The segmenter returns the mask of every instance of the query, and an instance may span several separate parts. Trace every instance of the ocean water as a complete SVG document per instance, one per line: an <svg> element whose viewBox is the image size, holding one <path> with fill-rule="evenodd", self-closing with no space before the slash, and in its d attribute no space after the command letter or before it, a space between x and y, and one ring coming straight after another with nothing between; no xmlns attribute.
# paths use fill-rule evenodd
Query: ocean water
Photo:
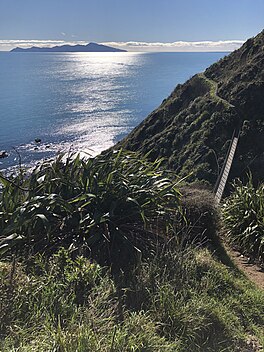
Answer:
<svg viewBox="0 0 264 352"><path fill-rule="evenodd" d="M0 160L0 169L10 168L18 164L19 155L24 165L32 165L38 160L55 156L58 152L77 151L86 152L94 155L111 146L126 135L168 96L178 83L182 83L196 73L202 71L211 64L222 57L227 53L12 53L0 52L0 151L6 150L10 157ZM35 141L36 137L42 140L38 145Z"/></svg>

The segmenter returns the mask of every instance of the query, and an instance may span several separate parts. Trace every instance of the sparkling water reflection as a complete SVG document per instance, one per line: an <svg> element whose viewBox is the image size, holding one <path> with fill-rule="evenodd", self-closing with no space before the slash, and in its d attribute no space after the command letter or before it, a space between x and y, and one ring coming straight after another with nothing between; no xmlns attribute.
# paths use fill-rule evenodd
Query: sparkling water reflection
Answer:
<svg viewBox="0 0 264 352"><path fill-rule="evenodd" d="M0 168L5 168L17 164L17 156L12 147L16 148L21 154L23 162L28 164L44 157L49 157L60 151L65 151L71 148L76 151L81 150L96 154L112 145L127 134L134 127L139 123L170 93L177 83L181 83L197 72L204 70L208 65L222 57L225 53L66 53L55 54L45 53L0 53L0 116L1 120L0 137L0 150L8 150L10 158L0 159ZM42 142L38 147L34 142L35 138L41 138Z"/></svg>

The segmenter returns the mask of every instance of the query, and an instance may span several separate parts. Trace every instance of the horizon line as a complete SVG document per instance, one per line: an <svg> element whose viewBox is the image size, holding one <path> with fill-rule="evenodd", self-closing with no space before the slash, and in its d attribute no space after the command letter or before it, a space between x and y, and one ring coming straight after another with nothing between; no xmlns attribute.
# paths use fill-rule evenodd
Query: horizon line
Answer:
<svg viewBox="0 0 264 352"><path fill-rule="evenodd" d="M133 41L119 42L115 41L101 42L97 42L100 44L127 50L129 52L229 52L238 49L246 40L222 40L214 41L204 40L202 41L185 41L163 42L153 42ZM1 40L0 38L0 52L8 51L7 52L18 46L22 48L26 48L34 46L45 47L68 45L86 45L89 41L80 40L76 41L69 40L69 41L60 39L56 40L46 39L48 40L32 39L9 39ZM95 43L95 41L90 41Z"/></svg>

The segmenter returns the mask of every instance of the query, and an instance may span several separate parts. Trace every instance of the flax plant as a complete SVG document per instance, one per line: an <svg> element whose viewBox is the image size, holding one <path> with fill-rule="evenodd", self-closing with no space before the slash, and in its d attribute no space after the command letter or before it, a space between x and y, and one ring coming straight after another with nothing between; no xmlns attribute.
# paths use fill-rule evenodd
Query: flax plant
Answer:
<svg viewBox="0 0 264 352"><path fill-rule="evenodd" d="M150 163L144 158L139 158L138 154L119 150L85 160L78 155L74 157L70 155L65 158L61 155L55 161L45 161L26 176L23 172L9 180L0 175L0 181L4 187L0 200L0 253L4 256L9 256L13 253L25 257L39 253L53 254L61 247L69 249L74 253L89 256L104 265L115 265L124 267L139 261L143 251L156 242L158 238L163 238L169 235L170 225L180 213L180 193L178 189L181 180L168 177L168 173L159 169L160 161Z"/></svg>
<svg viewBox="0 0 264 352"><path fill-rule="evenodd" d="M241 181L237 181L234 185L234 193L228 198L223 207L223 216L227 229L227 234L230 240L241 248L246 253L255 257L263 262L264 260L264 186L263 184L258 187L254 187L251 176L246 184L244 186Z"/></svg>

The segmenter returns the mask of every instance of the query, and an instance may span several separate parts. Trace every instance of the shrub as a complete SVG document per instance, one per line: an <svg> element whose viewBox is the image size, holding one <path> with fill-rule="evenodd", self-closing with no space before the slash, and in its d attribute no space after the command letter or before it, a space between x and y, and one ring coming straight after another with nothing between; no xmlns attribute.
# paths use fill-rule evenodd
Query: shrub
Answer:
<svg viewBox="0 0 264 352"><path fill-rule="evenodd" d="M233 186L234 190L233 194L227 199L223 206L223 217L227 230L227 236L231 242L239 246L239 248L248 254L253 256L263 262L264 260L264 186L263 184L258 187L254 187L251 176L250 176L247 184L243 185L241 181L236 181Z"/></svg>
<svg viewBox="0 0 264 352"><path fill-rule="evenodd" d="M156 243L158 237L162 238L169 233L169 226L175 216L180 213L180 195L178 188L179 181L175 176L171 177L164 171L159 170L160 160L152 163L134 153L119 151L110 153L83 161L79 156L73 158L69 156L63 162L63 156L58 157L54 162L47 161L37 167L27 176L22 173L10 180L0 176L4 187L0 202L0 222L2 233L0 237L0 251L6 256L12 253L25 257L39 253L49 255L62 247L68 248L74 253L84 254L93 258L103 265L110 265L124 268L134 264L138 261L145 249L150 249L151 245Z"/></svg>
<svg viewBox="0 0 264 352"><path fill-rule="evenodd" d="M182 194L182 207L187 223L185 227L182 227L183 235L188 242L207 245L215 250L220 246L221 246L218 235L219 225L219 213L212 192L205 185L194 184L192 185L185 186L180 189Z"/></svg>

